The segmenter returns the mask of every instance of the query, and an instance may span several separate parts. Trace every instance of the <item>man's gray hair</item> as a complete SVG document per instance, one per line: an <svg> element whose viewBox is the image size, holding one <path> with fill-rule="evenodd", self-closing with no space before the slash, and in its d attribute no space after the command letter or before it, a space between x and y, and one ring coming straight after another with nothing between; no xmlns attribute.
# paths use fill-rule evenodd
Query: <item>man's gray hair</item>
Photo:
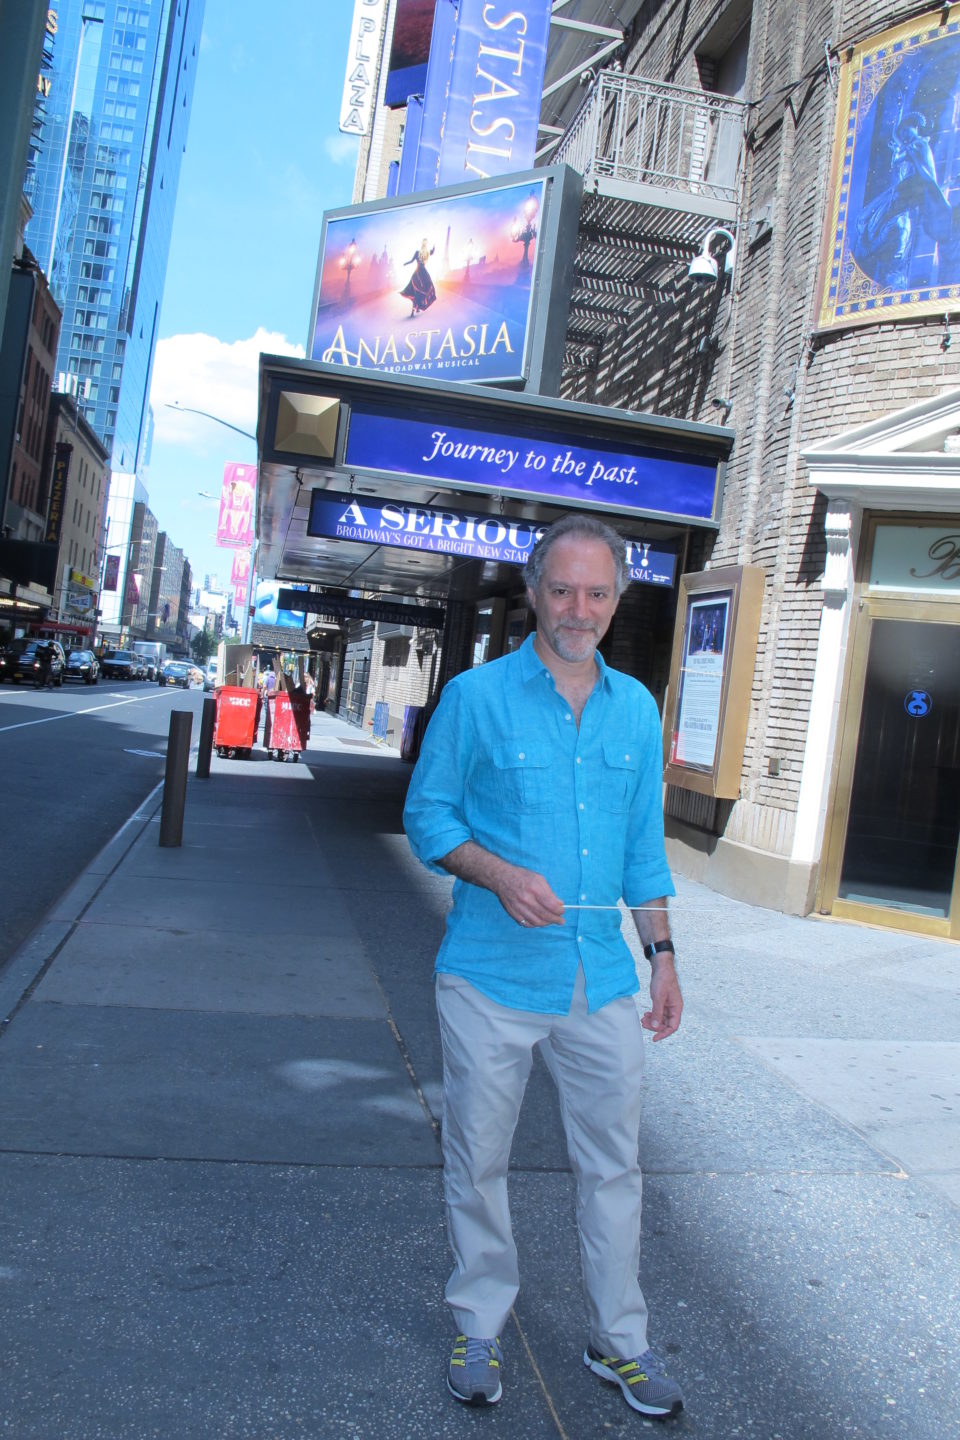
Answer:
<svg viewBox="0 0 960 1440"><path fill-rule="evenodd" d="M545 530L529 556L523 571L526 584L534 593L538 590L547 556L552 545L558 540L570 536L603 542L610 549L616 569L616 596L620 596L630 582L626 558L626 545L622 536L611 526L588 513L572 513L561 518Z"/></svg>

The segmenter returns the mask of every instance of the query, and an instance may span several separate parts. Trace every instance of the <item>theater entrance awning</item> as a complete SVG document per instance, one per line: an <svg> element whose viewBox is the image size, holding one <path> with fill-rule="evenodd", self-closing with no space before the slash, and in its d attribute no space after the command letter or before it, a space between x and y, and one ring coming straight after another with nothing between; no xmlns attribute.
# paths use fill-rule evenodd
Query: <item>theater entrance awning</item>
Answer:
<svg viewBox="0 0 960 1440"><path fill-rule="evenodd" d="M510 541L566 511L580 508L608 516L624 534L668 552L690 526L717 528L724 466L735 436L730 429L507 391L265 355L261 356L258 427L257 570L262 577L304 581L329 588L427 596L444 596L456 588L457 572L483 558L491 589L511 567ZM326 499L343 497L342 525L330 525L331 505L314 503L314 492ZM398 527L410 543L395 543Z"/></svg>

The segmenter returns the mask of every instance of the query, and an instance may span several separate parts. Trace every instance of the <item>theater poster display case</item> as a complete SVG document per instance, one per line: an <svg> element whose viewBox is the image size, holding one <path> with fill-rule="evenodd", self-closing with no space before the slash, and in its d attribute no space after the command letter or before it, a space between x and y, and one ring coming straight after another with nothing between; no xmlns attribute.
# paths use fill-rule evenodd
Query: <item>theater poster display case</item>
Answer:
<svg viewBox="0 0 960 1440"><path fill-rule="evenodd" d="M736 566L681 576L671 668L671 687L664 713L664 777L667 783L717 798L734 799L739 793L763 594L763 571L757 567Z"/></svg>

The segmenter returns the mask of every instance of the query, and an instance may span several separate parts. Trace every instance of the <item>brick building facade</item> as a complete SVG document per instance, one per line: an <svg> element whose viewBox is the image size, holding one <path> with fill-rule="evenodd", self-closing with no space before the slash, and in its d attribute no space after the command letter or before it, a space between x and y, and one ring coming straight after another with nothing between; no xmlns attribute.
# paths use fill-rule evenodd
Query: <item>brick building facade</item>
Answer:
<svg viewBox="0 0 960 1440"><path fill-rule="evenodd" d="M838 68L854 43L911 18L916 8L894 5L786 3L716 5L706 1L673 12L649 3L637 13L624 69L691 86L702 81L718 38L749 26L745 91L748 104L736 261L731 284L708 297L690 296L690 281L678 283L674 300L610 328L591 371L570 376L564 393L601 403L709 420L721 406L737 436L726 472L722 520L716 539L698 535L689 553L689 569L752 564L764 572L764 598L739 798L731 803L670 786L666 802L674 862L728 890L787 909L831 908L821 865L834 815L851 615L856 541L870 504L835 505L812 482L807 452L836 442L846 432L959 390L960 360L941 315L817 331L821 243L830 200ZM851 582L824 595L828 544L845 553ZM948 402L929 443L934 454L960 416ZM960 491L940 496L938 514L960 510ZM832 666L832 679L813 690L818 661ZM822 643L825 605L836 636L826 652ZM913 927L923 906L890 917ZM921 520L929 507L908 504L911 520ZM960 308L956 283L943 309ZM927 21L935 29L945 14L934 9Z"/></svg>

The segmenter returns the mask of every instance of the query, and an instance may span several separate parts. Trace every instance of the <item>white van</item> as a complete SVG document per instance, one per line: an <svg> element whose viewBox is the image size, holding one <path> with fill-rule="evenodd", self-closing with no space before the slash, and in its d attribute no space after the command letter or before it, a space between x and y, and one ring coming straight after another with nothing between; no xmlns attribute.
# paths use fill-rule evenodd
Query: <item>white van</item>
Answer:
<svg viewBox="0 0 960 1440"><path fill-rule="evenodd" d="M210 659L204 666L204 672L203 685L204 691L212 691L215 687L217 683L218 660L214 659Z"/></svg>

